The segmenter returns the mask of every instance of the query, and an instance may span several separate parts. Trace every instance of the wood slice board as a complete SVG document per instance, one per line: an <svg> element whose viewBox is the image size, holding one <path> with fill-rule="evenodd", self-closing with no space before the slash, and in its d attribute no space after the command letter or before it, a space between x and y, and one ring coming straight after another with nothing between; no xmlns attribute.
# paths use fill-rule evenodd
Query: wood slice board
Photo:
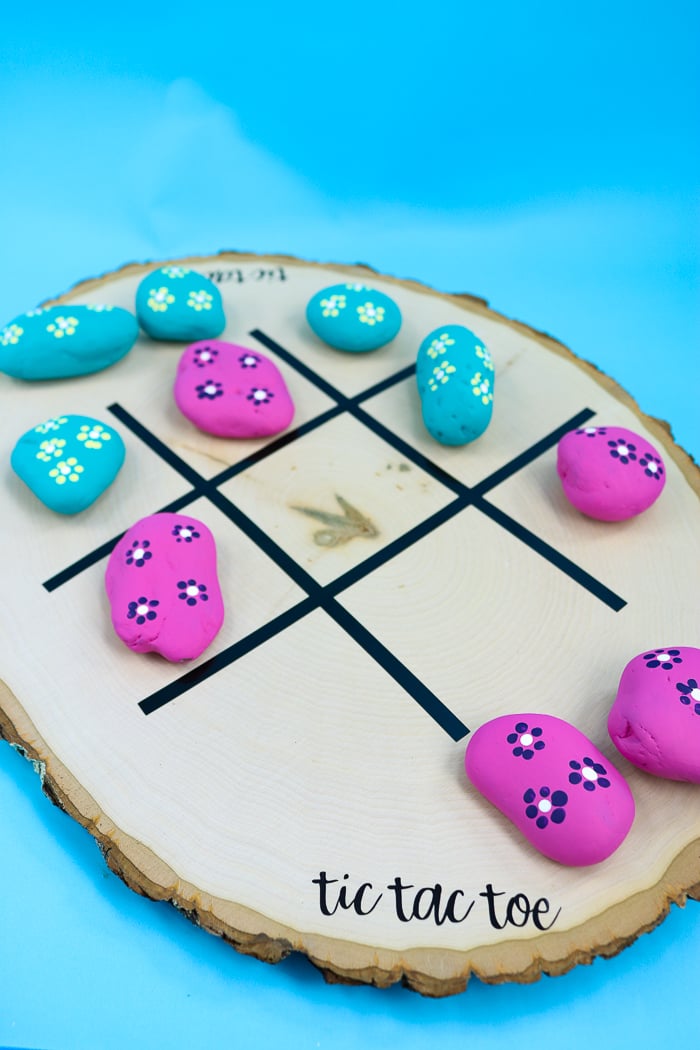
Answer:
<svg viewBox="0 0 700 1050"><path fill-rule="evenodd" d="M697 596L700 591L700 474L663 425L644 416L618 385L546 336L496 314L478 299L444 295L358 267L313 265L289 258L228 254L184 260L219 283L229 323L222 338L268 353L278 362L298 409L285 441L228 441L201 434L177 411L170 392L182 346L141 339L121 363L99 374L56 383L24 384L1 375L3 473L1 534L6 593L22 596L0 610L0 732L37 764L45 792L96 837L111 868L139 893L168 901L242 951L272 962L300 950L332 980L388 985L399 980L428 995L462 991L472 972L487 981L530 981L618 951L700 888L700 801L697 787L648 777L621 759L607 737L606 720L624 664L647 647L698 644ZM628 839L607 862L584 870L565 868L541 856L466 781L462 767L467 732L494 716L525 710L553 713L577 725L628 778L637 802L637 817ZM216 536L227 616L222 632L185 680L186 667L128 651L112 631L103 580L109 544L136 520L178 501ZM669 470L665 496L637 520L611 525L584 519L565 502L555 471L556 436L586 419L639 431L662 449ZM97 503L76 518L60 518L41 506L8 467L16 437L47 417L80 412L114 424L127 444L127 461L115 484ZM465 448L442 448L424 431L411 366L424 335L453 322L473 329L493 352L497 375L494 420L481 440ZM372 355L339 354L316 339L305 324L304 303L323 285L361 280L396 299L405 320L396 341ZM60 303L109 303L133 309L136 286L151 266L133 266L75 287ZM206 498L211 480L269 539L262 546ZM297 508L342 515L349 504L372 527L340 530L331 546L320 522ZM294 581L275 560L280 549L309 576ZM177 469L183 462L202 476L195 489ZM310 599L302 581L309 577L323 588ZM532 914L537 901L546 920L538 930ZM159 441L176 456L165 463ZM478 484L479 499L463 497Z"/></svg>

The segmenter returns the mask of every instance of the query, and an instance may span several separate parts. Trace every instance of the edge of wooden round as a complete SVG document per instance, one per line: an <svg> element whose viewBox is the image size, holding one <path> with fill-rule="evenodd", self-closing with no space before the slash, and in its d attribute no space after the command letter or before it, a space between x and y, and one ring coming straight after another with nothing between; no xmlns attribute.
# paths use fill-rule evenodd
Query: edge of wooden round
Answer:
<svg viewBox="0 0 700 1050"><path fill-rule="evenodd" d="M472 973L485 983L531 983L543 975L560 976L580 963L589 963L597 956L612 957L665 919L672 903L683 906L688 898L700 900L700 840L691 843L673 860L663 877L652 887L617 904L585 923L587 948L580 948L579 928L478 948L467 954L449 949L412 949L400 952L297 931L246 907L202 893L194 885L180 880L175 872L144 845L117 829L40 736L18 700L0 679L0 735L35 765L45 795L93 835L110 869L134 891L153 900L170 902L196 925L221 937L240 952L274 964L296 951L303 952L329 983L368 984L386 988L399 981L426 996L441 997L464 991ZM444 295L414 281L382 276L382 280L453 301L468 301L469 309L519 330L579 367L635 413L678 466L692 489L700 496L700 469L686 452L675 444L668 423L646 416L628 393L595 366L576 357L567 347L545 333L493 311L483 299L468 294ZM124 275L148 272L155 265L194 264L213 256L169 260L165 263L129 264L112 273L78 282L72 289L42 305L60 303L78 290L87 291ZM282 255L264 255L223 251L215 256L223 261L272 261L276 264L321 265ZM378 273L367 265L322 264L339 272Z"/></svg>

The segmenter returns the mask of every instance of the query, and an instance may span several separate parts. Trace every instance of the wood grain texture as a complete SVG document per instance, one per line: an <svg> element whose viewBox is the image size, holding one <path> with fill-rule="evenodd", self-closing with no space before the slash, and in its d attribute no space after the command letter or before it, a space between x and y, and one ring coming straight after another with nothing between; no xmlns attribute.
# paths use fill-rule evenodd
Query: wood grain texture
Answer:
<svg viewBox="0 0 700 1050"><path fill-rule="evenodd" d="M399 980L429 996L462 991L472 973L489 982L530 981L620 950L700 889L700 809L697 786L660 781L631 768L613 749L604 726L623 666L636 652L662 644L697 645L700 572L700 473L663 424L647 418L617 384L549 337L496 314L477 298L444 295L358 267L307 264L290 258L224 254L179 262L219 276L228 322L223 338L269 352L251 333L261 332L292 357L278 362L297 407L297 437L280 443L222 441L199 432L177 413L170 394L181 347L141 339L125 361L103 373L64 383L32 386L0 376L3 455L26 429L59 412L84 412L114 424L127 443L127 462L111 491L78 518L61 520L43 508L7 469L2 478L3 577L21 600L0 612L0 733L36 763L45 793L95 836L111 869L142 895L172 902L194 922L267 962L300 950L331 980L388 985ZM467 728L513 710L555 713L579 726L630 780L638 814L629 838L612 858L593 869L565 869L541 857L465 782L462 739L456 741L416 698L420 686ZM235 659L146 715L138 702L167 694L186 669L127 651L112 632L104 589L104 555L50 591L43 586L149 513L188 498L186 512L206 522L216 536L227 617L221 635L195 665L206 669L209 656L230 653ZM663 499L638 520L611 526L581 518L563 499L555 473L553 444L507 476L498 473L586 408L598 423L627 426L661 446L669 470ZM489 345L497 367L494 421L482 440L464 449L441 448L423 431L413 377L389 381L413 362L424 334L449 322L468 325ZM395 297L405 322L394 344L362 358L325 348L305 327L304 304L323 285L361 279ZM77 286L55 302L107 302L131 308L136 285L151 266L132 266ZM107 410L116 402L202 477L199 491ZM495 925L514 896L518 921L525 901L547 900L552 927ZM349 902L364 883L360 906L322 914L319 881L326 871L330 902L345 885ZM617 612L557 562L551 551L626 602ZM437 924L429 907L440 884L443 909L450 893L467 919ZM211 481L255 528L241 528L206 496ZM422 887L415 918L399 917ZM464 493L476 485L484 502L468 504Z"/></svg>

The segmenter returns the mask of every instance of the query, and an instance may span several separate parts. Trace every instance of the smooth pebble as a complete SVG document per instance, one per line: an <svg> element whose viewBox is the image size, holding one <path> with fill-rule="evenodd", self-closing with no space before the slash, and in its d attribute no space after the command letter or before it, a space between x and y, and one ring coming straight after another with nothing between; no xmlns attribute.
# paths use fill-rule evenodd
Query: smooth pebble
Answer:
<svg viewBox="0 0 700 1050"><path fill-rule="evenodd" d="M668 779L700 783L700 648L674 646L660 649L650 649L631 660L624 669L615 700L608 718L608 729L613 743L627 760L649 773Z"/></svg>
<svg viewBox="0 0 700 1050"><path fill-rule="evenodd" d="M467 775L479 792L502 812L537 850L549 858L569 866L582 866L598 863L613 853L625 838L633 822L635 810L632 794L624 778L585 735L569 723L552 715L525 713L498 717L475 730L466 750L465 765Z"/></svg>
<svg viewBox="0 0 700 1050"><path fill-rule="evenodd" d="M115 363L128 353L138 336L138 324L133 314L126 310L111 306L66 304L58 306L41 308L18 316L0 331L0 370L10 376L28 381L74 377L99 371Z"/></svg>
<svg viewBox="0 0 700 1050"><path fill-rule="evenodd" d="M125 460L125 448L123 441L115 430L99 420L84 415L65 415L52 418L28 431L19 439L11 455L11 467L40 501L53 511L69 515L85 510L111 485Z"/></svg>
<svg viewBox="0 0 700 1050"><path fill-rule="evenodd" d="M180 359L174 390L175 400L181 412L201 430L218 436L232 438L258 438L279 433L291 423L294 413L294 406L283 378L274 362L259 351L220 341L201 341L185 349Z"/></svg>
<svg viewBox="0 0 700 1050"><path fill-rule="evenodd" d="M173 265L154 270L141 280L136 293L136 313L141 326L152 339L171 341L191 341L215 338L223 332L226 323L220 291L212 281L195 271L185 267Z"/></svg>
<svg viewBox="0 0 700 1050"><path fill-rule="evenodd" d="M107 565L105 582L115 632L128 647L138 653L154 651L173 662L196 658L208 647L220 629L224 619L224 608L217 572L216 546L212 534L205 524L186 515L159 512L140 520L128 530L112 551Z"/></svg>
<svg viewBox="0 0 700 1050"><path fill-rule="evenodd" d="M587 426L568 433L559 441L557 453L557 469L565 495L571 504L588 517L605 521L621 521L637 515L649 508L661 494L666 480L665 466L657 450L641 436L625 428L612 426Z"/></svg>
<svg viewBox="0 0 700 1050"><path fill-rule="evenodd" d="M484 433L492 418L495 372L491 354L481 340L468 328L458 325L447 325L435 329L421 342L416 361L416 376L424 424L433 438L442 444L456 446L472 442Z"/></svg>
<svg viewBox="0 0 700 1050"><path fill-rule="evenodd" d="M337 284L323 289L315 294L307 304L306 315L309 326L319 338L334 348L351 352L368 352L378 349L394 339L400 330L402 318L399 307L388 295L360 284Z"/></svg>

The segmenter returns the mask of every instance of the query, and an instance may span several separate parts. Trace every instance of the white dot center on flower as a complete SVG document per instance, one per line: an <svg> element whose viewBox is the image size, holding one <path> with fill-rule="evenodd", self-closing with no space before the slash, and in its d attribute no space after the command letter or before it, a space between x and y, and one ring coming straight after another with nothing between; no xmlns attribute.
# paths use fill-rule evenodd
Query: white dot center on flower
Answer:
<svg viewBox="0 0 700 1050"><path fill-rule="evenodd" d="M266 395L265 391L261 390L256 390L254 393L254 398L259 401L261 400L265 400Z"/></svg>
<svg viewBox="0 0 700 1050"><path fill-rule="evenodd" d="M533 736L529 733L524 733L520 738L520 744L528 748L533 742Z"/></svg>
<svg viewBox="0 0 700 1050"><path fill-rule="evenodd" d="M139 604L136 610L139 615L146 615L149 610L148 604Z"/></svg>
<svg viewBox="0 0 700 1050"><path fill-rule="evenodd" d="M670 660L671 658L667 652L657 654L657 660L662 663Z"/></svg>
<svg viewBox="0 0 700 1050"><path fill-rule="evenodd" d="M548 813L552 808L552 803L547 799L542 799L538 804L538 808L540 812L544 813Z"/></svg>
<svg viewBox="0 0 700 1050"><path fill-rule="evenodd" d="M249 366L251 366L256 363L256 358L252 356L246 356L243 361L244 365Z"/></svg>
<svg viewBox="0 0 700 1050"><path fill-rule="evenodd" d="M211 359L211 355L210 353L206 351L202 351L200 355L200 360L203 361L210 361Z"/></svg>
<svg viewBox="0 0 700 1050"><path fill-rule="evenodd" d="M658 468L656 463L651 462L647 464L647 468L651 473L656 472Z"/></svg>
<svg viewBox="0 0 700 1050"><path fill-rule="evenodd" d="M584 431L587 434L594 434L597 432L597 428L593 427L586 427Z"/></svg>
<svg viewBox="0 0 700 1050"><path fill-rule="evenodd" d="M190 597L194 597L199 594L199 590L197 586L191 585L186 588L186 594Z"/></svg>
<svg viewBox="0 0 700 1050"><path fill-rule="evenodd" d="M204 389L205 389L205 393L210 394L215 394L217 389L215 385L213 384L207 384Z"/></svg>
<svg viewBox="0 0 700 1050"><path fill-rule="evenodd" d="M191 530L187 528L182 528L180 531L180 536L184 538L189 538L191 535Z"/></svg>
<svg viewBox="0 0 700 1050"><path fill-rule="evenodd" d="M700 688L695 688L691 691L690 695L695 702L700 702Z"/></svg>
<svg viewBox="0 0 700 1050"><path fill-rule="evenodd" d="M594 769L588 766L585 766L582 771L582 776L586 779L593 782L598 780L598 775Z"/></svg>
<svg viewBox="0 0 700 1050"><path fill-rule="evenodd" d="M619 455L621 456L625 456L629 454L629 450L627 446L623 445L619 445L617 450Z"/></svg>
<svg viewBox="0 0 700 1050"><path fill-rule="evenodd" d="M63 475L67 475L71 473L71 467L64 463L63 463L58 466L60 471Z"/></svg>
<svg viewBox="0 0 700 1050"><path fill-rule="evenodd" d="M143 548L137 548L133 553L133 558L139 560L143 557L145 552Z"/></svg>

